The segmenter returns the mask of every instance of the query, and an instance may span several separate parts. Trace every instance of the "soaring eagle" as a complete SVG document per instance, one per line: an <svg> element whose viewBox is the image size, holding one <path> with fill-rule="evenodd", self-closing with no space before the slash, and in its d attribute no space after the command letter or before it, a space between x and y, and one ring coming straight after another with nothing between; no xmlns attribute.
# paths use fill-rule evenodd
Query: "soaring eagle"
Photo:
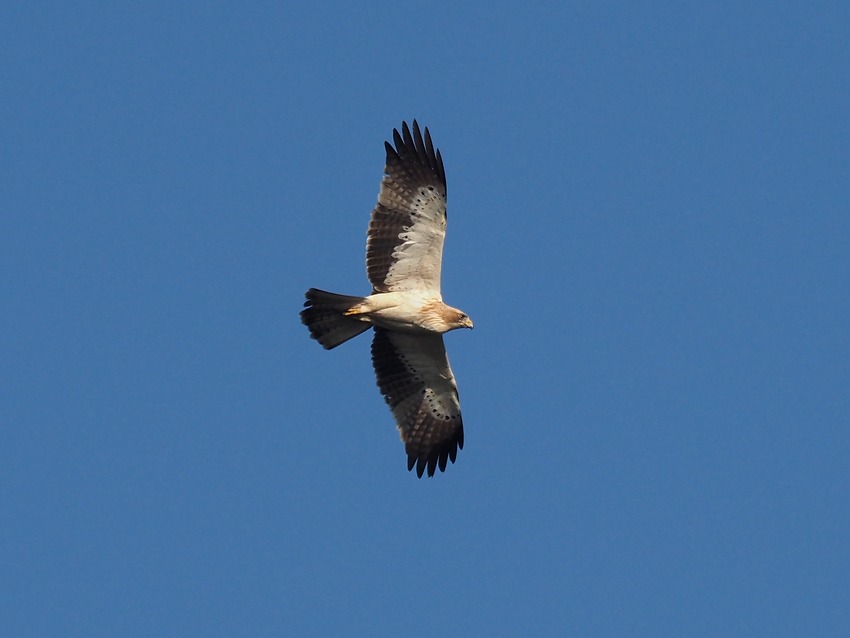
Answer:
<svg viewBox="0 0 850 638"><path fill-rule="evenodd" d="M395 418L408 458L408 471L415 466L418 477L433 475L437 467L444 472L448 461L455 462L458 449L463 447L463 428L457 386L446 353L442 334L453 329L474 327L467 314L442 302L441 293L441 260L446 228L446 179L441 153L434 148L427 126L422 134L415 119L411 130L404 121L400 131L393 129L394 146L386 142L386 165L377 204L372 212L367 234L366 266L373 293L365 297L342 295L310 288L300 317L312 335L325 349L333 348L371 328L375 328L371 352L378 385Z"/></svg>

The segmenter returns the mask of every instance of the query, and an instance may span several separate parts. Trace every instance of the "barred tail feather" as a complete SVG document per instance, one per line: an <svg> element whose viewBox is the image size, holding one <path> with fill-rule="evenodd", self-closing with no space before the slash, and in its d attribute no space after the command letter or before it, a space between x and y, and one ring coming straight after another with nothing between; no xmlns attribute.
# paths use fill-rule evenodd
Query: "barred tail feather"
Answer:
<svg viewBox="0 0 850 638"><path fill-rule="evenodd" d="M308 327L312 337L318 341L325 349L331 349L371 328L371 324L352 317L345 316L344 312L363 301L363 297L342 295L311 288L305 294L306 298L305 307L300 314L302 322Z"/></svg>

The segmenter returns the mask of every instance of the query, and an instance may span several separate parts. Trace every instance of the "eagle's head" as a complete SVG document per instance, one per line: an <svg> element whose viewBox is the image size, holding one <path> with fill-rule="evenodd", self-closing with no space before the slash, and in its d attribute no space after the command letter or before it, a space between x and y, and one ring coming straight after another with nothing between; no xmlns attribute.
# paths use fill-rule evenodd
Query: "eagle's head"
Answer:
<svg viewBox="0 0 850 638"><path fill-rule="evenodd" d="M472 329L474 326L472 321L467 314L457 309L449 307L446 307L446 312L444 312L444 318L448 326L448 330L463 328L467 328Z"/></svg>

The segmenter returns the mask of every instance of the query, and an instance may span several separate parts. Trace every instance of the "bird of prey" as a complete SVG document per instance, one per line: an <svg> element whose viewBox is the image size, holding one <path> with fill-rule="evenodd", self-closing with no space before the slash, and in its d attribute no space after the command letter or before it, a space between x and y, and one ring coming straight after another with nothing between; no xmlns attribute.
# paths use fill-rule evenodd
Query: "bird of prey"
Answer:
<svg viewBox="0 0 850 638"><path fill-rule="evenodd" d="M463 447L463 427L457 387L446 353L442 333L459 328L474 328L467 314L442 302L441 290L441 260L446 228L446 179L441 153L434 148L427 126L422 134L415 119L411 130L404 121L400 131L393 129L394 146L385 141L386 165L377 204L372 213L367 233L366 266L373 293L364 297L343 295L310 288L300 318L323 348L331 349L373 327L374 331L371 355L379 389L392 411L408 456L408 471L415 466L417 475L433 476L437 467L444 472L448 461L455 462L458 449Z"/></svg>

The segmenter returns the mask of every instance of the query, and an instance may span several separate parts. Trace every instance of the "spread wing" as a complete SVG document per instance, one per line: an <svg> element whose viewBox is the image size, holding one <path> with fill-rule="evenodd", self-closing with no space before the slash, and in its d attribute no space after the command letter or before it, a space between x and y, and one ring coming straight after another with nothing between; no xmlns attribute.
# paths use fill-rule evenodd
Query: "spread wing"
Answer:
<svg viewBox="0 0 850 638"><path fill-rule="evenodd" d="M418 290L432 292L439 296L443 244L446 230L446 184L444 167L439 151L434 149L427 126L423 138L417 123L414 119L412 134L406 123L402 123L402 135L394 128L393 135L395 147L386 142L386 166L377 205L372 214L367 235L367 274L375 292Z"/></svg>
<svg viewBox="0 0 850 638"><path fill-rule="evenodd" d="M415 465L417 474L420 478L427 467L428 476L433 476L437 465L444 472L448 460L455 462L458 449L463 447L463 429L457 387L448 360L442 337L438 334L414 334L389 331L376 327L372 347L372 358L379 387L393 413L408 455L408 471Z"/></svg>

